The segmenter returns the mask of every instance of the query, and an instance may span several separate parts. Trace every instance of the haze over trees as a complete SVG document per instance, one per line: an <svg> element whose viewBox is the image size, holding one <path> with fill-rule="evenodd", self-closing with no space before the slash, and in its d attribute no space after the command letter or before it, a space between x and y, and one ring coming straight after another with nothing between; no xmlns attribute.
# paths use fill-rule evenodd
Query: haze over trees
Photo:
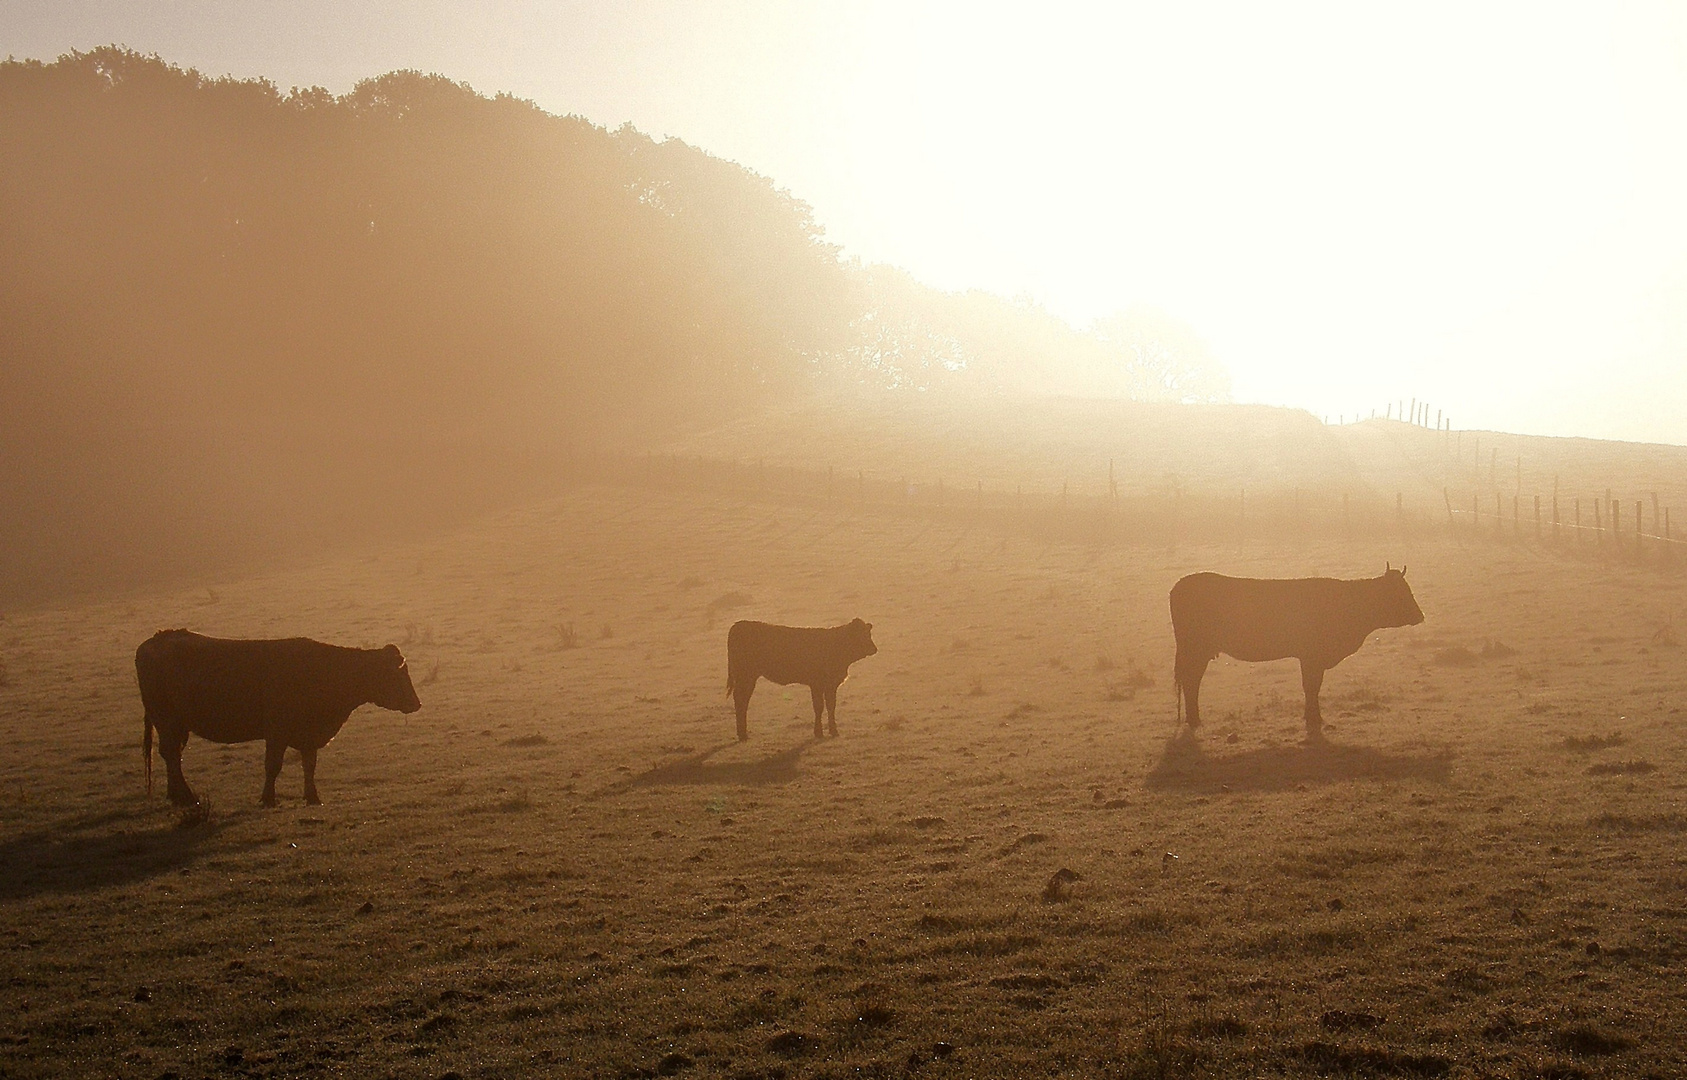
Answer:
<svg viewBox="0 0 1687 1080"><path fill-rule="evenodd" d="M489 98L441 77L401 71L365 81L346 95L210 77L111 46L57 60L0 63L0 496L8 558L0 574L16 582L76 564L161 569L196 545L258 545L259 522L295 535L335 534L375 522L422 521L519 485L526 456L604 440L635 446L669 430L838 389L1101 394L1175 400L1222 400L1226 386L1196 342L1143 320L1080 332L1035 304L934 290L891 268L853 264L827 243L808 206L766 178L674 139L658 142L627 126L611 131L505 96Z"/></svg>

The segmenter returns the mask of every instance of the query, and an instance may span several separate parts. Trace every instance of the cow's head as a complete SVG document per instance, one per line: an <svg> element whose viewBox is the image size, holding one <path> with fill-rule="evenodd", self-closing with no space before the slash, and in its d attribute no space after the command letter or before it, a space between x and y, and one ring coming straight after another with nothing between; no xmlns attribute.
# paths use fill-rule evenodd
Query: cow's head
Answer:
<svg viewBox="0 0 1687 1080"><path fill-rule="evenodd" d="M419 710L421 705L411 680L406 661L396 645L389 644L374 653L374 669L368 690L371 704L408 714Z"/></svg>
<svg viewBox="0 0 1687 1080"><path fill-rule="evenodd" d="M875 655L878 650L871 637L872 625L857 617L849 623L846 628L848 638L852 646L851 652L858 658Z"/></svg>
<svg viewBox="0 0 1687 1080"><path fill-rule="evenodd" d="M1381 609L1376 613L1384 626L1404 626L1421 624L1425 618L1405 578L1406 567L1395 569L1389 565L1383 576L1375 580L1380 584Z"/></svg>

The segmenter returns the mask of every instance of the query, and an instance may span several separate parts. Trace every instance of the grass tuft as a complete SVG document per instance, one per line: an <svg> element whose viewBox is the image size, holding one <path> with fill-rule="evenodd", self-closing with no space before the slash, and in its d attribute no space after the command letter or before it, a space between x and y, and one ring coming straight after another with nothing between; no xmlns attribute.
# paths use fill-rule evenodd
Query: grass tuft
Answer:
<svg viewBox="0 0 1687 1080"><path fill-rule="evenodd" d="M201 795L198 802L181 810L178 817L176 828L182 830L190 829L209 824L212 819L212 806L208 796Z"/></svg>
<svg viewBox="0 0 1687 1080"><path fill-rule="evenodd" d="M1362 1046L1352 1047L1317 1041L1302 1046L1300 1056L1315 1070L1321 1073L1337 1075L1366 1075L1371 1074L1416 1077L1438 1077L1446 1075L1451 1070L1451 1061L1436 1055L1417 1055L1380 1047Z"/></svg>
<svg viewBox="0 0 1687 1080"><path fill-rule="evenodd" d="M1617 1053L1630 1048L1634 1045L1633 1041L1619 1034L1606 1031L1591 1023L1582 1023L1554 1031L1547 1040L1556 1049L1578 1056L1603 1056Z"/></svg>
<svg viewBox="0 0 1687 1080"><path fill-rule="evenodd" d="M1687 814L1679 812L1665 812L1656 814L1635 816L1611 813L1601 814L1591 819L1590 824L1597 829L1629 833L1650 832L1687 832Z"/></svg>
<svg viewBox="0 0 1687 1080"><path fill-rule="evenodd" d="M1650 762L1642 759L1632 759L1625 761L1596 763L1588 767L1586 771L1588 775L1644 775L1656 771L1657 766Z"/></svg>

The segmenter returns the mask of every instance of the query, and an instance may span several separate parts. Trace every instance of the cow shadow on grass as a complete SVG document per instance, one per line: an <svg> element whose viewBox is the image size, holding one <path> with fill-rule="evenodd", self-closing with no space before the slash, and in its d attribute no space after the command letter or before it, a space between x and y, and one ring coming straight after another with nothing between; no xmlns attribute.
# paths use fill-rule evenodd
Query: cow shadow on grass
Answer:
<svg viewBox="0 0 1687 1080"><path fill-rule="evenodd" d="M139 831L102 832L89 836L81 829L90 823L109 824L114 815L101 815L95 819L67 822L60 827L30 831L0 843L0 901L18 900L42 894L75 892L131 883L187 867L205 851L224 826L216 821L187 828L167 826Z"/></svg>
<svg viewBox="0 0 1687 1080"><path fill-rule="evenodd" d="M634 787L694 784L762 785L787 783L797 778L799 758L816 743L809 740L759 760L716 763L709 760L715 755L740 743L734 740L658 766L629 780L629 785Z"/></svg>
<svg viewBox="0 0 1687 1080"><path fill-rule="evenodd" d="M1161 758L1145 779L1147 787L1164 790L1191 791L1247 790L1270 791L1289 789L1305 784L1321 784L1352 780L1416 780L1443 784L1449 778L1452 759L1451 750L1432 751L1421 754L1403 754L1315 739L1292 745L1272 746L1231 754L1210 753L1186 728L1168 742Z"/></svg>

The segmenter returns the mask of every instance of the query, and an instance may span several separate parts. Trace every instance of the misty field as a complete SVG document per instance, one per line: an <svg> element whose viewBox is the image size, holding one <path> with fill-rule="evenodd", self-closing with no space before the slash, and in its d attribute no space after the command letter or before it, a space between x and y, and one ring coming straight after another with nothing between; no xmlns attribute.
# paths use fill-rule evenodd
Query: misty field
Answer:
<svg viewBox="0 0 1687 1080"><path fill-rule="evenodd" d="M1518 546L1458 546L1445 539L1198 545L1061 544L912 513L587 485L447 537L345 556L325 565L23 612L0 620L0 709L10 721L0 794L1 1073L8 1076L995 1075L1680 1076L1687 925L1687 831L1682 579L1671 573ZM403 646L425 707L411 718L364 708L320 758L321 807L305 807L290 752L276 811L259 808L262 746L188 745L186 775L212 807L200 824L143 791L133 647L158 627L180 625L231 637L304 633L345 644ZM1367 577L1404 560L1427 622L1380 633L1325 680L1326 744L1304 743L1296 664L1215 663L1203 690L1206 722L1192 739L1176 726L1166 589L1186 571ZM858 663L839 695L840 738L813 740L807 689L760 684L741 745L724 692L726 628L738 617L827 625L858 615L873 622L880 654Z"/></svg>

